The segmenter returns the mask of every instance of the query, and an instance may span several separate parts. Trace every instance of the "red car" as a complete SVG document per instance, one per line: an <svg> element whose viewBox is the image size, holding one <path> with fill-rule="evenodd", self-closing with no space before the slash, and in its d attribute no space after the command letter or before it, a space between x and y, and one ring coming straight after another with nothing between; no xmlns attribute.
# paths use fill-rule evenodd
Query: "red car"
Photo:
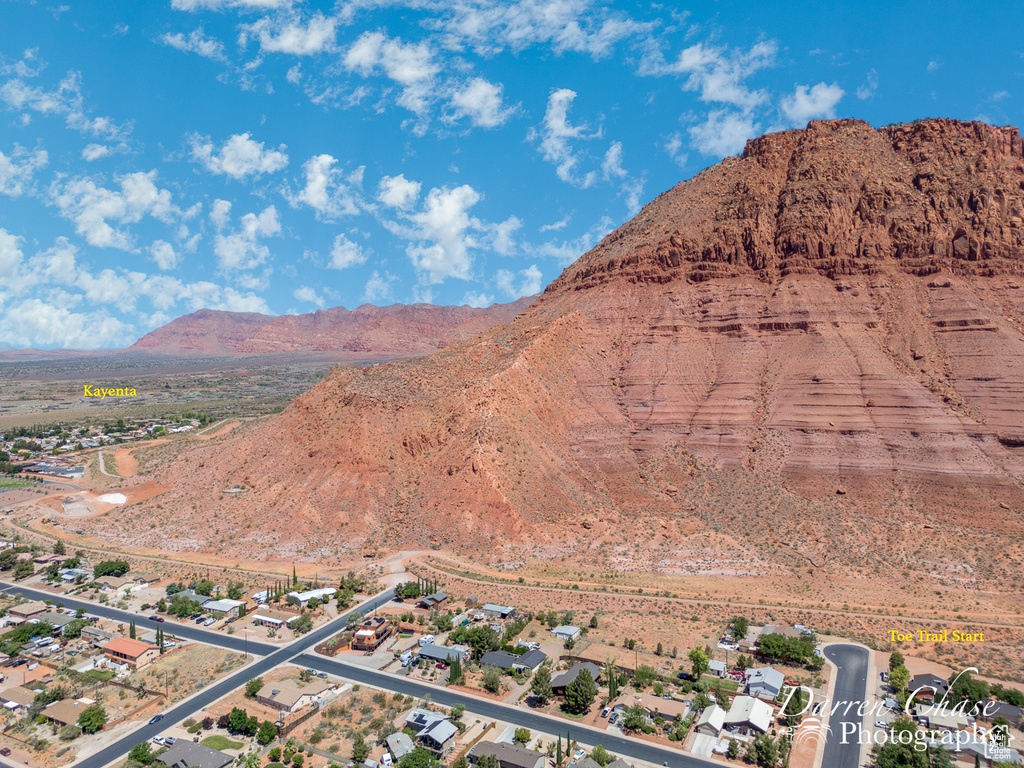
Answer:
<svg viewBox="0 0 1024 768"><path fill-rule="evenodd" d="M0 748L0 755L7 756L11 755L11 749L7 747L2 747L4 748Z"/></svg>
<svg viewBox="0 0 1024 768"><path fill-rule="evenodd" d="M436 666L437 669L441 670L445 670L449 669L449 665L444 663L439 662Z"/></svg>

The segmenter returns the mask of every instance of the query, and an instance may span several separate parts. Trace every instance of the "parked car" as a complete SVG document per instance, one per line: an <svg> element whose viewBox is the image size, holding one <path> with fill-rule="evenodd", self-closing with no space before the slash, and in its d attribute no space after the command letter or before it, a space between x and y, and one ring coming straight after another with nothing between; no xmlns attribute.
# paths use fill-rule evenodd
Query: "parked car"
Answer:
<svg viewBox="0 0 1024 768"><path fill-rule="evenodd" d="M611 709L611 708L607 706L602 710L601 717L605 718L609 716Z"/></svg>
<svg viewBox="0 0 1024 768"><path fill-rule="evenodd" d="M216 621L216 618L212 617L208 617L203 623L204 626L209 626L213 625Z"/></svg>
<svg viewBox="0 0 1024 768"><path fill-rule="evenodd" d="M447 670L449 669L449 665L445 663L441 662L438 662L436 666L437 670Z"/></svg>
<svg viewBox="0 0 1024 768"><path fill-rule="evenodd" d="M617 720L619 716L619 713L615 712L614 712L610 715L609 722L610 724L614 724Z"/></svg>
<svg viewBox="0 0 1024 768"><path fill-rule="evenodd" d="M586 754L584 749L580 748L575 752L573 753L572 760L577 761L581 760Z"/></svg>
<svg viewBox="0 0 1024 768"><path fill-rule="evenodd" d="M6 756L10 756L11 754L11 749L8 747L2 747L4 748L0 748L0 755Z"/></svg>
<svg viewBox="0 0 1024 768"><path fill-rule="evenodd" d="M324 672L320 672L316 674L318 675L317 676L325 680L328 679L328 674Z"/></svg>
<svg viewBox="0 0 1024 768"><path fill-rule="evenodd" d="M157 722L158 722L164 718L164 714L156 714L149 722L149 724L153 724Z"/></svg>
<svg viewBox="0 0 1024 768"><path fill-rule="evenodd" d="M888 728L888 724L883 721L879 720L875 722L875 727L882 728Z"/></svg>
<svg viewBox="0 0 1024 768"><path fill-rule="evenodd" d="M381 766L393 766L393 761L392 757L389 753L385 752L382 756L380 762Z"/></svg>
<svg viewBox="0 0 1024 768"><path fill-rule="evenodd" d="M164 622L165 618L157 615L153 615L149 617L149 619L156 622Z"/></svg>

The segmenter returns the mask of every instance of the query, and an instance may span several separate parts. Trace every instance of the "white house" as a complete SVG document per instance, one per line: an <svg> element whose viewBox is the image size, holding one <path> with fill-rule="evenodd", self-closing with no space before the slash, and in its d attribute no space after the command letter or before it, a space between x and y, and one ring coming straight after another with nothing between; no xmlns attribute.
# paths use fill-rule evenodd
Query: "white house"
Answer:
<svg viewBox="0 0 1024 768"><path fill-rule="evenodd" d="M777 698L784 684L785 678L784 674L770 667L764 667L751 670L747 673L747 694L772 701Z"/></svg>
<svg viewBox="0 0 1024 768"><path fill-rule="evenodd" d="M323 588L301 592L288 592L286 596L305 608L311 599L316 598L322 602L325 598L330 599L336 592L336 588Z"/></svg>
<svg viewBox="0 0 1024 768"><path fill-rule="evenodd" d="M552 634L557 638L564 640L575 640L580 636L581 632L580 628L572 625L561 625L556 627L552 630Z"/></svg>
<svg viewBox="0 0 1024 768"><path fill-rule="evenodd" d="M730 708L723 721L723 725L727 730L743 734L750 735L757 733L767 733L774 718L774 711L770 705L763 701L750 696L739 696L734 699Z"/></svg>

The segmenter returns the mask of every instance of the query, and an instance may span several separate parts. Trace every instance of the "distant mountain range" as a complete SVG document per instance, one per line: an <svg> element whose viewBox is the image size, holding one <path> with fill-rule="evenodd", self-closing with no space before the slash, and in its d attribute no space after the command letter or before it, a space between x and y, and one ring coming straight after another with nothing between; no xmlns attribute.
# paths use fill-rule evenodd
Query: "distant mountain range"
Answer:
<svg viewBox="0 0 1024 768"><path fill-rule="evenodd" d="M308 314L275 316L204 309L178 318L142 337L126 349L82 350L63 350L16 349L0 343L0 361L21 361L140 354L176 357L281 356L314 355L343 362L392 359L429 353L493 327L510 322L537 297L526 297L510 304L496 304L486 308L417 304L380 307L365 305L353 310L337 307Z"/></svg>

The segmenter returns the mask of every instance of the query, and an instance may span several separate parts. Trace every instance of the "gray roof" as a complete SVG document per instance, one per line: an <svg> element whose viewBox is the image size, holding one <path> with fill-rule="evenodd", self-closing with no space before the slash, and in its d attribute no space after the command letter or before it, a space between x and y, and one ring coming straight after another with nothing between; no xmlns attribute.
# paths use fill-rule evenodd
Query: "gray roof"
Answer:
<svg viewBox="0 0 1024 768"><path fill-rule="evenodd" d="M607 765L607 768L631 768L631 766L628 762L621 758L619 758Z"/></svg>
<svg viewBox="0 0 1024 768"><path fill-rule="evenodd" d="M469 649L467 646L459 645L448 647L431 644L423 645L419 650L419 655L422 657L439 661L449 662L457 659L461 660Z"/></svg>
<svg viewBox="0 0 1024 768"><path fill-rule="evenodd" d="M770 667L764 667L749 671L747 677L748 688L760 686L766 686L776 691L780 691L785 681L785 677L783 673Z"/></svg>
<svg viewBox="0 0 1024 768"><path fill-rule="evenodd" d="M424 728L418 735L418 739L428 739L440 745L442 745L457 734L460 729L448 720L439 720Z"/></svg>
<svg viewBox="0 0 1024 768"><path fill-rule="evenodd" d="M176 768L223 768L233 762L234 758L230 755L224 753L184 739L178 739L175 744L157 758L161 763Z"/></svg>
<svg viewBox="0 0 1024 768"><path fill-rule="evenodd" d="M472 757L475 764L482 757L490 755L497 758L500 768L535 768L539 759L544 759L546 765L546 754L513 744L490 742L481 742L474 748Z"/></svg>
<svg viewBox="0 0 1024 768"><path fill-rule="evenodd" d="M595 681L598 679L602 671L601 667L590 662L582 662L574 665L569 669L556 676L551 682L553 687L558 688L566 687L573 682L582 670L587 669Z"/></svg>
<svg viewBox="0 0 1024 768"><path fill-rule="evenodd" d="M403 732L397 732L386 737L386 743L395 760L399 760L404 756L414 751L415 745L409 736Z"/></svg>
<svg viewBox="0 0 1024 768"><path fill-rule="evenodd" d="M484 654L481 660L481 664L485 666L490 665L505 670L511 669L513 664L519 662L519 656L505 651L493 651Z"/></svg>
<svg viewBox="0 0 1024 768"><path fill-rule="evenodd" d="M539 650L531 650L519 656L519 663L531 669L535 669L541 665L546 660L547 656L545 653Z"/></svg>
<svg viewBox="0 0 1024 768"><path fill-rule="evenodd" d="M572 762L569 764L571 768L601 768L600 764L588 756L586 756L580 760Z"/></svg>

